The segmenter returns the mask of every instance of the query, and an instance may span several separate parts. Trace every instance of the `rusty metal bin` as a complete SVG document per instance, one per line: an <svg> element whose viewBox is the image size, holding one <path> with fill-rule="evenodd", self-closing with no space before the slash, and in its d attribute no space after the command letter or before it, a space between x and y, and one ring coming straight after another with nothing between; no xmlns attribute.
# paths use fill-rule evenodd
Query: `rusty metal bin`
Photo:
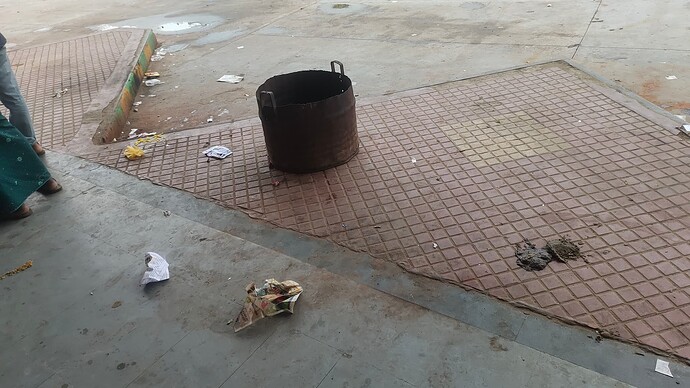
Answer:
<svg viewBox="0 0 690 388"><path fill-rule="evenodd" d="M296 173L304 173L320 171L346 163L357 154L359 146L356 123L355 100L351 80L344 73L344 65L337 61L331 61L331 71L302 71L275 76L269 79L257 89L256 95L270 166L282 171ZM339 74L335 68L336 63L340 68Z"/></svg>

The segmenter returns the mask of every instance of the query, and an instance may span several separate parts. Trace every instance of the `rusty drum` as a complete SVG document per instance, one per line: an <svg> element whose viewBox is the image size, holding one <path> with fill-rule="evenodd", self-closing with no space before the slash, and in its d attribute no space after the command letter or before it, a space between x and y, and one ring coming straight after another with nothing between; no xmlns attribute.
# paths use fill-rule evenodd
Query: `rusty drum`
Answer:
<svg viewBox="0 0 690 388"><path fill-rule="evenodd" d="M331 64L331 71L302 71L275 76L269 79L257 89L256 95L270 166L284 172L301 173L320 171L346 163L357 154L359 146L356 120L355 99L350 78L345 75L343 64L334 60ZM340 71L336 71L337 64Z"/></svg>

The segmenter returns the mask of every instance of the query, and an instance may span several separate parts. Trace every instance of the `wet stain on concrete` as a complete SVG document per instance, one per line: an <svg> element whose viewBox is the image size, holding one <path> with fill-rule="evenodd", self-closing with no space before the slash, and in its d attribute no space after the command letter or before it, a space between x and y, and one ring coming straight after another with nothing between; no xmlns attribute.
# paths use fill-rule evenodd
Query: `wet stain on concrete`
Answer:
<svg viewBox="0 0 690 388"><path fill-rule="evenodd" d="M490 346L491 350L496 351L509 351L507 350L509 349L499 342L499 338L495 336L490 338Z"/></svg>

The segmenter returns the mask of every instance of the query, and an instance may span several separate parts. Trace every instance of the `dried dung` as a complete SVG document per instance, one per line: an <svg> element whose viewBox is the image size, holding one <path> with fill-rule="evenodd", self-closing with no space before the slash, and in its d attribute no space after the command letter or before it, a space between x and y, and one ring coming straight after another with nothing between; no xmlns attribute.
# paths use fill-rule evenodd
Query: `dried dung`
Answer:
<svg viewBox="0 0 690 388"><path fill-rule="evenodd" d="M565 262L569 260L575 260L582 257L580 249L575 243L566 237L561 237L561 238L554 240L547 241L545 249L546 249L553 259L561 262Z"/></svg>
<svg viewBox="0 0 690 388"><path fill-rule="evenodd" d="M516 244L516 249L515 253L517 258L517 265L528 271L532 271L543 270L548 264L553 259L547 250L542 248L538 248L528 240L524 240L524 245L520 244Z"/></svg>

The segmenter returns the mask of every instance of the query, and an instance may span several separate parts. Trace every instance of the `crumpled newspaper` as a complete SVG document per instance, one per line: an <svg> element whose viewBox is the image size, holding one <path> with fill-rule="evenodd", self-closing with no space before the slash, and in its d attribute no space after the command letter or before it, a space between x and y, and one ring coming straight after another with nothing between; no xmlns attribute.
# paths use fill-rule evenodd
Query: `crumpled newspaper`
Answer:
<svg viewBox="0 0 690 388"><path fill-rule="evenodd" d="M229 148L221 146L214 146L210 148L203 151L203 154L208 157L219 159L223 159L230 155L233 153Z"/></svg>
<svg viewBox="0 0 690 388"><path fill-rule="evenodd" d="M169 269L168 271L169 264L163 257L156 253L152 252L148 252L145 256L145 260L147 267L148 267L143 276L140 284L143 285L154 282L157 282L169 279Z"/></svg>
<svg viewBox="0 0 690 388"><path fill-rule="evenodd" d="M268 279L262 287L257 289L255 283L251 283L246 287L247 297L243 309L234 321L234 331L237 332L251 325L257 321L267 316L272 316L286 311L292 313L296 302L303 290L299 284L291 280L279 282L274 279Z"/></svg>

